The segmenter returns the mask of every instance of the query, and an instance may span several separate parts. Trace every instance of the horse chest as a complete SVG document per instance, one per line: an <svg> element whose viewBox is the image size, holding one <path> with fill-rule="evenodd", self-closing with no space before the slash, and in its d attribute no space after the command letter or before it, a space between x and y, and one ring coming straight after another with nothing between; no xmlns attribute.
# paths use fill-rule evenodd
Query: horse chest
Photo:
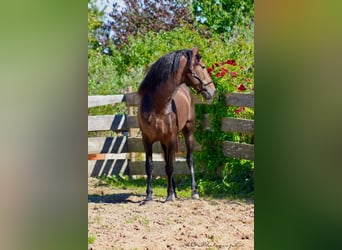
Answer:
<svg viewBox="0 0 342 250"><path fill-rule="evenodd" d="M155 134L162 135L173 133L171 132L176 129L176 124L175 115L172 113L170 113L166 115L151 114L149 115L148 120L149 127Z"/></svg>

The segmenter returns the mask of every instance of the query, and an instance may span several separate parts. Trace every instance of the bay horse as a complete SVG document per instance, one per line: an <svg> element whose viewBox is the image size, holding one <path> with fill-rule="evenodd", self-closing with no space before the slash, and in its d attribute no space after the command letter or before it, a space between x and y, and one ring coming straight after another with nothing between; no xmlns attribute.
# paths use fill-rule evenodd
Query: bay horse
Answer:
<svg viewBox="0 0 342 250"><path fill-rule="evenodd" d="M137 115L142 137L146 157L145 166L147 177L147 185L145 202L152 200L152 172L153 168L152 153L152 145L159 140L164 153L165 167L168 183L166 201L171 201L175 198L177 198L173 176L173 166L175 154L178 149L178 134L181 130L184 136L187 150L186 160L190 169L191 179L192 199L199 199L194 174L194 158L193 154L194 146L194 126L195 118L194 101L189 87L202 94L205 99L211 99L214 95L215 91L215 87L202 60L197 47L190 50L178 50L167 54L159 58L150 68L148 72L138 88L138 94L140 97L140 101Z"/></svg>

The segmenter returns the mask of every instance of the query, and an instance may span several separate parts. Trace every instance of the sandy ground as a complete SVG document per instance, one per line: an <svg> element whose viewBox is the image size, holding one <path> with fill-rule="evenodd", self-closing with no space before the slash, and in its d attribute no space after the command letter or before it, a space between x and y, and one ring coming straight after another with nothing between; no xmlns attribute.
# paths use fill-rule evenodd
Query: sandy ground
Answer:
<svg viewBox="0 0 342 250"><path fill-rule="evenodd" d="M88 178L88 236L95 241L87 246L91 249L206 249L254 249L254 204L240 201L209 199L192 200L188 199L179 199L172 202L164 203L165 197L154 197L153 201L144 205L140 205L144 197L131 190L116 189L102 186L96 187L97 179Z"/></svg>

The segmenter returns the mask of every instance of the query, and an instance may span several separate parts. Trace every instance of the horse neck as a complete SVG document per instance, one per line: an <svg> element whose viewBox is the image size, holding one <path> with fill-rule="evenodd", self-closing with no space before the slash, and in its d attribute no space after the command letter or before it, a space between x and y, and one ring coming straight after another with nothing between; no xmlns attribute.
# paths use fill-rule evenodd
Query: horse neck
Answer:
<svg viewBox="0 0 342 250"><path fill-rule="evenodd" d="M180 66L177 72L174 77L172 77L168 80L162 84L158 84L156 88L151 91L145 93L147 99L150 104L150 107L153 107L153 112L160 114L165 114L171 111L171 101L173 96L176 92L179 86L185 81L186 73L188 68L187 65L187 61L185 57L181 60Z"/></svg>
<svg viewBox="0 0 342 250"><path fill-rule="evenodd" d="M153 101L152 100L155 112L158 113L164 114L169 112L170 110L171 101L174 94L179 86L180 85L173 81L167 81L164 86L159 88L160 89L155 90L151 97Z"/></svg>

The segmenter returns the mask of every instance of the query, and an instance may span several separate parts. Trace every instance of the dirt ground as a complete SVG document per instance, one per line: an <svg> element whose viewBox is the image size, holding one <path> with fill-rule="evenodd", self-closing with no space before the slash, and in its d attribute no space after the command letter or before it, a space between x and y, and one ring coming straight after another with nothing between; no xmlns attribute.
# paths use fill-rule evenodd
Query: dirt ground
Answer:
<svg viewBox="0 0 342 250"><path fill-rule="evenodd" d="M207 199L194 200L188 199L179 199L172 202L164 203L165 197L154 197L153 201L144 205L140 205L144 197L133 190L116 189L103 186L95 187L99 180L92 178L88 178L88 238L92 239L94 243L88 244L88 249L206 249L254 249L254 204L240 201L229 200Z"/></svg>

